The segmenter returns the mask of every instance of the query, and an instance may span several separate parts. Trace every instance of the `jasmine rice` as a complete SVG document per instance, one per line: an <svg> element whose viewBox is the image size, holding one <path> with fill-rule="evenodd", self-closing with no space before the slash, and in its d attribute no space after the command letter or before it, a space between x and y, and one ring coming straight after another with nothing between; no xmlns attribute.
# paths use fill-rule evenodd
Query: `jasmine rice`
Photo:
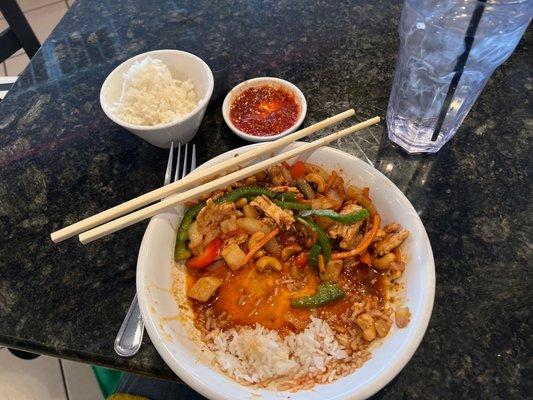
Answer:
<svg viewBox="0 0 533 400"><path fill-rule="evenodd" d="M160 60L148 56L142 60L135 62L123 75L123 81L120 99L114 103L114 111L119 118L125 122L137 125L150 126L159 125L173 121L187 114L195 108L198 101L194 90L194 86L191 80L182 81L173 78L167 66Z"/></svg>
<svg viewBox="0 0 533 400"><path fill-rule="evenodd" d="M311 321L303 332L290 334L283 338L276 330L268 330L261 326L249 327L219 331L211 336L213 341L208 345L215 354L220 368L242 382L257 383L267 379L278 378L304 370L311 375L325 372L329 363L349 359L347 352L337 341L334 333L326 322L318 318L311 317Z"/></svg>

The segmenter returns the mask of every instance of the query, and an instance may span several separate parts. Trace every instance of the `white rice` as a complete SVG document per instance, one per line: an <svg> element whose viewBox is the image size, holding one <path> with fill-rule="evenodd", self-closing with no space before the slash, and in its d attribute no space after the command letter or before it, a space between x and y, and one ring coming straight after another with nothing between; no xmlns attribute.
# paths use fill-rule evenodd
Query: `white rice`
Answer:
<svg viewBox="0 0 533 400"><path fill-rule="evenodd" d="M124 121L133 124L147 126L153 126L173 121L193 110L197 104L197 98L194 90L194 86L191 80L182 81L172 78L171 73L167 66L160 60L148 56L142 60L135 62L123 75L123 81L120 99L114 105L114 111L117 116Z"/></svg>
<svg viewBox="0 0 533 400"><path fill-rule="evenodd" d="M219 331L217 335L210 336L214 341L208 345L212 350L221 369L238 380L252 383L256 383L266 380L286 376L304 370L311 374L325 372L327 365L331 362L345 359L349 357L344 348L338 343L332 330L326 322L311 316L311 321L304 331L297 334L292 333L283 338L274 330L268 330L261 326L232 329L224 332Z"/></svg>

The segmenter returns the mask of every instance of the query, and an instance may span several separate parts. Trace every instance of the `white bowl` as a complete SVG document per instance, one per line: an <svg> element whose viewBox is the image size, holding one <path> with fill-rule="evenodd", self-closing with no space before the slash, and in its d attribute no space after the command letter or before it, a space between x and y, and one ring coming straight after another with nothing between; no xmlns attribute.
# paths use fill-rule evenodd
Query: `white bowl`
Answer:
<svg viewBox="0 0 533 400"><path fill-rule="evenodd" d="M307 107L306 99L300 89L292 83L282 79L271 77L261 77L244 81L232 89L226 96L223 103L222 110L224 119L229 128L238 136L250 142L265 142L275 140L294 132L302 123L306 115ZM299 106L300 110L299 116L296 122L288 129L278 134L269 136L254 136L240 130L231 122L229 115L230 107L233 102L242 92L248 88L265 84L284 88L295 95L295 99Z"/></svg>
<svg viewBox="0 0 533 400"><path fill-rule="evenodd" d="M156 50L137 55L122 63L111 72L103 83L100 93L100 103L105 114L116 123L153 145L164 148L169 148L171 142L188 142L195 136L203 117L208 103L213 91L214 82L213 75L208 65L198 57L190 53L177 50ZM198 104L192 111L177 120L154 126L146 126L131 124L123 121L114 114L112 106L120 97L123 79L123 75L134 62L145 58L147 56L163 61L170 71L174 79L184 80L191 79L194 85L194 89L198 99Z"/></svg>
<svg viewBox="0 0 533 400"><path fill-rule="evenodd" d="M433 305L435 285L435 271L431 245L422 223L414 208L400 190L387 178L373 167L351 155L325 146L309 154L307 159L328 169L342 169L348 183L369 187L372 198L385 224L396 221L411 232L402 249L407 259L406 271L401 279L405 286L405 303L411 311L412 319L405 329L392 328L390 334L373 348L371 359L353 373L330 384L316 386L312 389L294 393L280 392L242 386L209 364L211 353L203 346L187 312L178 308L178 304L171 293L173 268L183 277L183 267L178 267L172 262L176 231L184 211L182 206L175 210L153 217L146 230L139 252L137 267L137 291L141 312L148 334L159 353L171 369L186 383L207 398L219 400L249 399L253 398L305 400L342 399L351 400L367 398L382 388L396 376L409 360L420 343L428 325ZM215 164L258 145L250 145L222 154L202 166ZM295 142L286 149L301 145Z"/></svg>

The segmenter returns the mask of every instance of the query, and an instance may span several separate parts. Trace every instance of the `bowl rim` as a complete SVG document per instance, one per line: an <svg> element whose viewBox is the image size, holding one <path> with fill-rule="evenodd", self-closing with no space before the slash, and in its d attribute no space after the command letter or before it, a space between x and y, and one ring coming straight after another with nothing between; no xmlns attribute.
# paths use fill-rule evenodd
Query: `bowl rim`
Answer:
<svg viewBox="0 0 533 400"><path fill-rule="evenodd" d="M265 76L267 77L258 77L249 79L242 82L233 87L226 95L223 102L222 109L223 118L227 126L238 136L248 141L257 143L262 142L266 142L278 139L295 131L302 123L305 118L307 111L307 101L302 91L294 84L286 80L280 78ZM249 134L237 128L232 122L229 116L230 101L246 88L253 86L261 83L274 83L284 87L292 92L295 96L300 108L300 113L297 119L293 125L287 129L275 135L269 136L257 136Z"/></svg>
<svg viewBox="0 0 533 400"><path fill-rule="evenodd" d="M193 54L185 51L174 49L159 49L141 53L126 60L117 66L108 74L101 87L99 95L100 105L106 116L119 125L125 128L157 133L158 130L173 126L181 123L193 117L197 114L202 111L211 98L214 87L214 79L212 71L205 61ZM208 80L206 93L193 109L188 113L175 120L162 124L151 126L132 124L122 120L115 115L110 108L109 104L104 99L104 90L109 84L111 77L119 73L118 70L126 64L134 62L147 56L162 54L172 53L190 58L198 62L207 74Z"/></svg>
<svg viewBox="0 0 533 400"><path fill-rule="evenodd" d="M398 192L398 196L406 203L411 215L416 216L415 222L424 238L422 245L428 257L426 266L427 272L423 285L425 295L421 300L420 310L411 323L417 320L417 324L404 340L401 349L394 353L395 361L391 364L387 364L387 368L377 370L369 380L359 391L350 393L340 392L331 398L337 400L356 400L368 398L383 388L396 377L410 360L419 346L427 330L432 313L435 295L435 286L436 282L434 257L428 235L422 222L412 204L398 187L376 168L351 154L328 146L323 146L335 155L342 156L348 156L355 159L379 177L389 183ZM159 354L180 379L199 393L211 399L227 399L218 392L216 388L210 387L209 383L193 372L188 370L186 364L181 362L169 349L159 334L156 321L149 309L150 305L144 289L145 284L143 275L140 271L148 252L147 240L155 229L159 218L166 220L169 214L174 214L174 210L151 218L142 240L137 261L136 287L141 313L147 331ZM217 156L202 164L206 166L217 162L228 154L250 150L263 143L254 143L236 149L232 149ZM209 367L212 373L225 374L213 367ZM303 142L296 142L292 145L303 145ZM277 395L285 393L274 391Z"/></svg>

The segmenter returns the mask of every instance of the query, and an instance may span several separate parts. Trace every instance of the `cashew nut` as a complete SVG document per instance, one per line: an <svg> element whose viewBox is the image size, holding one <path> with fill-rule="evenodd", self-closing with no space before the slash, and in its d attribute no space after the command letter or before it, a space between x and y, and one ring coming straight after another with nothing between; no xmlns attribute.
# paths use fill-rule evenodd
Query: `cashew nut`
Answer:
<svg viewBox="0 0 533 400"><path fill-rule="evenodd" d="M389 271L390 277L392 280L397 279L400 277L405 269L405 263L401 261L394 261L390 263L389 267Z"/></svg>
<svg viewBox="0 0 533 400"><path fill-rule="evenodd" d="M304 180L310 183L314 183L318 192L323 193L325 190L326 186L326 182L322 176L320 174L316 173L310 173L305 176Z"/></svg>
<svg viewBox="0 0 533 400"><path fill-rule="evenodd" d="M247 204L243 206L242 209L244 216L248 218L252 218L256 219L258 217L258 213L256 208L248 204Z"/></svg>
<svg viewBox="0 0 533 400"><path fill-rule="evenodd" d="M257 181L257 177L255 176L250 176L245 179L245 185L252 185L256 183Z"/></svg>
<svg viewBox="0 0 533 400"><path fill-rule="evenodd" d="M257 260L256 264L257 268L258 271L263 272L267 270L280 271L282 270L282 266L279 260L274 257L268 256L264 256Z"/></svg>
<svg viewBox="0 0 533 400"><path fill-rule="evenodd" d="M285 246L281 251L281 259L284 261L288 260L291 256L302 251L302 247L296 244L292 244L292 245Z"/></svg>
<svg viewBox="0 0 533 400"><path fill-rule="evenodd" d="M266 236L265 233L261 232L256 232L252 234L248 240L248 249L249 251L256 246L259 241L260 241Z"/></svg>
<svg viewBox="0 0 533 400"><path fill-rule="evenodd" d="M396 260L396 258L395 254L391 253L387 253L382 257L381 258L377 257L371 257L372 265L374 267L378 269L384 270L389 268L390 264Z"/></svg>
<svg viewBox="0 0 533 400"><path fill-rule="evenodd" d="M238 209L242 208L242 207L248 203L248 201L245 197L241 198L236 201L235 202L235 207Z"/></svg>
<svg viewBox="0 0 533 400"><path fill-rule="evenodd" d="M361 329L365 340L370 341L374 340L376 336L376 330L374 324L374 320L372 316L366 313L363 313L356 318L356 322Z"/></svg>

